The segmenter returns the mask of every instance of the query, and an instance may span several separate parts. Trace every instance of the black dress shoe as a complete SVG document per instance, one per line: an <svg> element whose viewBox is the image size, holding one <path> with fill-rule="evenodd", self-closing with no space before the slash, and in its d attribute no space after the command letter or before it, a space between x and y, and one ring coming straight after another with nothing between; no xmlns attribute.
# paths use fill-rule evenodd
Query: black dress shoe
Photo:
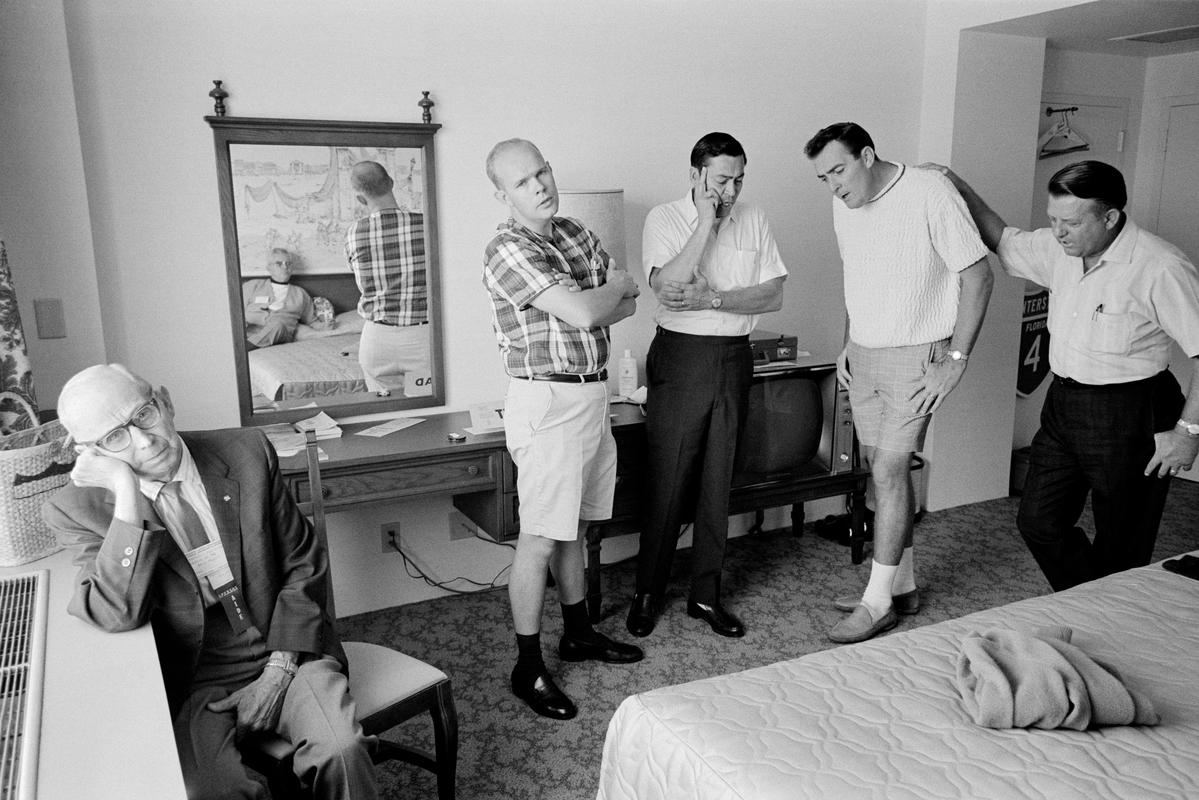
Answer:
<svg viewBox="0 0 1199 800"><path fill-rule="evenodd" d="M515 669L511 677L511 687L514 694L529 705L538 714L552 719L568 720L577 716L577 707L556 685L548 672L541 672L528 677L521 676Z"/></svg>
<svg viewBox="0 0 1199 800"><path fill-rule="evenodd" d="M744 627L740 620L726 610L717 602L712 605L688 601L687 612L690 617L701 619L707 622L716 633L728 637L742 637L745 633Z"/></svg>
<svg viewBox="0 0 1199 800"><path fill-rule="evenodd" d="M589 660L597 660L609 663L631 663L639 661L644 657L641 649L632 645L618 642L596 632L592 641L582 641L564 636L559 641L559 656L564 661L575 662Z"/></svg>
<svg viewBox="0 0 1199 800"><path fill-rule="evenodd" d="M633 635L639 637L647 637L655 628L655 611L657 603L657 596L647 593L636 593L631 604L626 624L628 631Z"/></svg>

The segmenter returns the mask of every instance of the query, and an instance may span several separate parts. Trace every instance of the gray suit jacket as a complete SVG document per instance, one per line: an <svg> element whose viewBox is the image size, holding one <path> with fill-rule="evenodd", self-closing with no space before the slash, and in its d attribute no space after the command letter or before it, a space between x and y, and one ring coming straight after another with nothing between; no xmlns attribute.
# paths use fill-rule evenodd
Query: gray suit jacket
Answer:
<svg viewBox="0 0 1199 800"><path fill-rule="evenodd" d="M334 656L345 666L346 660L327 607L328 567L327 553L282 483L274 450L260 431L247 428L181 434L200 472L234 579L238 581L249 616L265 639L268 649ZM154 630L166 690L173 714L189 693L203 640L204 606L195 574L147 500L142 506L144 518L140 526L113 520L113 499L106 490L69 484L45 503L43 515L64 546L74 550L74 562L79 568L69 612L107 631L129 630L149 622Z"/></svg>

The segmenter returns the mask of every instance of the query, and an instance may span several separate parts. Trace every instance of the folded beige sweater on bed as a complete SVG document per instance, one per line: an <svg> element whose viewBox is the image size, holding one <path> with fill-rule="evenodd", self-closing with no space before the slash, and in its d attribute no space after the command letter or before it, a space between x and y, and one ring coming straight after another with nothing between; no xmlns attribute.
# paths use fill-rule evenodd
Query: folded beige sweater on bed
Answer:
<svg viewBox="0 0 1199 800"><path fill-rule="evenodd" d="M977 725L992 728L1063 728L1082 730L1092 726L1136 724L1157 724L1159 717L1150 701L1142 694L1127 687L1117 671L1096 661L1070 642L1072 632L1069 627L1039 629L1034 633L997 629L969 634L963 642L957 664L957 685L967 709Z"/></svg>

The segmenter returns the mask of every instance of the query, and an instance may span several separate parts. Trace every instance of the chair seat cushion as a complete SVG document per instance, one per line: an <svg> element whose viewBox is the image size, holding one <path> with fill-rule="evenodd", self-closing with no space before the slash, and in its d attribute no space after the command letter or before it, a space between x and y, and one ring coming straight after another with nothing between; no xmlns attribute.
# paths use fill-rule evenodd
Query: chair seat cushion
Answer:
<svg viewBox="0 0 1199 800"><path fill-rule="evenodd" d="M399 700L408 697L447 679L447 675L431 665L387 647L363 642L342 642L349 664L350 690L357 707L357 718L363 719L393 704Z"/></svg>

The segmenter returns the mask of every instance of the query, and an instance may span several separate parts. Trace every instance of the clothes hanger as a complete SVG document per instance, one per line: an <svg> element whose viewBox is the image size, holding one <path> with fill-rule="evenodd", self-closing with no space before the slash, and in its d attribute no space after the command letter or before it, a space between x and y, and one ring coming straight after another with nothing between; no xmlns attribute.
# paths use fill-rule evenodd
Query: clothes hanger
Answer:
<svg viewBox="0 0 1199 800"><path fill-rule="evenodd" d="M1038 159L1043 159L1063 154L1089 150L1090 146L1088 142L1070 128L1068 120L1068 115L1077 111L1077 107L1056 108L1048 107L1046 111L1046 116L1051 116L1056 113L1061 113L1061 118L1042 134L1038 141Z"/></svg>

